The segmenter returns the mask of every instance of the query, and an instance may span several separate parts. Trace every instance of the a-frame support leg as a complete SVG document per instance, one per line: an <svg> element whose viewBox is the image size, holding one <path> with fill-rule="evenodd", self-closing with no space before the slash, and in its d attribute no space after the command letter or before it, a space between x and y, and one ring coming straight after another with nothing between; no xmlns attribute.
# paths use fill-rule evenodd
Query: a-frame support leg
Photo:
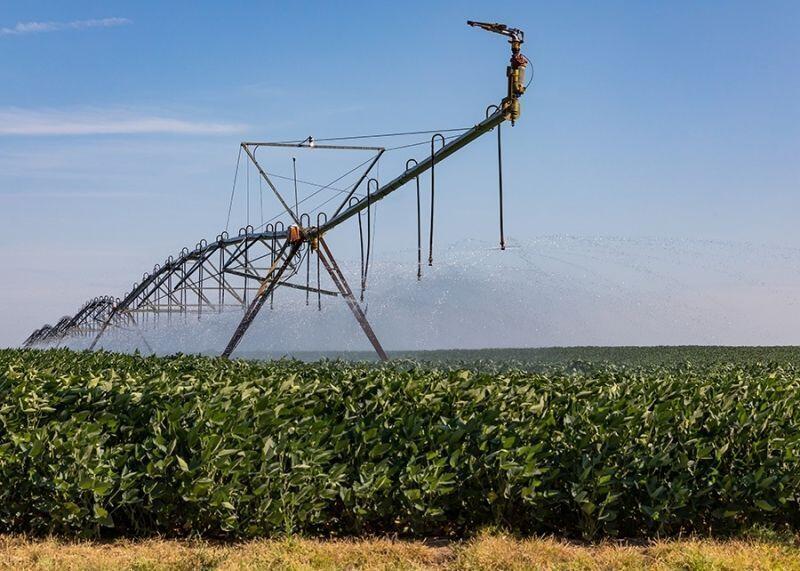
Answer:
<svg viewBox="0 0 800 571"><path fill-rule="evenodd" d="M129 314L128 313L128 317L131 321L133 330L137 333L147 350L153 355L155 355L155 352L147 340L136 319L133 315Z"/></svg>
<svg viewBox="0 0 800 571"><path fill-rule="evenodd" d="M320 236L318 239L318 255L323 265L329 274L350 308L359 324L371 343L379 357L382 361L386 361L388 357L368 321L364 312L353 294L351 289L334 258L324 239Z"/></svg>
<svg viewBox="0 0 800 571"><path fill-rule="evenodd" d="M267 272L263 281L223 353L221 356L228 359L239 343L272 291L274 290L283 274L300 248L301 242L291 243L287 240L282 247L272 265ZM288 248L288 252L280 268L276 270Z"/></svg>
<svg viewBox="0 0 800 571"><path fill-rule="evenodd" d="M111 323L117 312L117 307L113 307L97 334L94 338L88 349L88 350L93 352L100 339L108 327Z"/></svg>
<svg viewBox="0 0 800 571"><path fill-rule="evenodd" d="M110 326L113 319L117 312L117 308L114 308L102 325L100 330L90 345L89 350L93 351L103 333ZM140 338L147 350L154 355L155 353L143 333L133 315L128 314L126 317L131 322L133 331L135 331Z"/></svg>

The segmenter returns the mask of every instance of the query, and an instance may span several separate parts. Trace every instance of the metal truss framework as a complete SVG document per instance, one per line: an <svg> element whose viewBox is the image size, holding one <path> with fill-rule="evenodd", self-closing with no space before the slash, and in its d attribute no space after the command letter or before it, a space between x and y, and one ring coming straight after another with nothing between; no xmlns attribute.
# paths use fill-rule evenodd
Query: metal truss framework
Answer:
<svg viewBox="0 0 800 571"><path fill-rule="evenodd" d="M267 269L283 256L281 248L285 241L286 229L279 221L277 226L270 224L264 232L255 232L252 227L242 228L235 237L223 232L211 244L203 240L192 250L185 248L176 259L171 256L161 265L156 265L152 272L143 274L141 281L134 284L130 292L121 298L106 296L90 300L73 316L66 316L53 326L47 325L33 332L23 344L28 346L58 343L66 337L94 337L109 327L130 329L193 315L199 318L204 314L222 312L226 307L243 308L248 306L264 278ZM306 244L301 250L301 257L292 261L280 286L305 291L308 304L314 296L314 301L320 308L322 296L337 297L338 293L312 284L311 261Z"/></svg>
<svg viewBox="0 0 800 571"><path fill-rule="evenodd" d="M524 69L528 61L519 51L523 33L502 24L469 23L509 37L512 50L511 62L507 68L508 94L499 105L489 106L484 120L449 141L439 132L430 139L430 155L421 160L409 159L404 172L382 186L369 175L386 148L315 144L312 137L300 142L276 143L242 142L241 147L282 206L288 224L278 221L257 231L251 226L243 227L235 237L223 232L212 242L200 241L192 251L185 247L177 258L170 257L161 265L157 265L122 298L103 297L90 300L73 316L64 317L54 326L47 325L33 332L24 342L25 346L57 344L69 336L94 337L89 348L93 350L108 327L135 331L147 345L140 327L181 316L221 313L227 305L244 309L243 317L222 355L229 357L263 306L273 300L276 288L283 287L304 291L308 306L313 295L320 309L322 296L342 297L381 359L386 359L386 355L324 238L325 233L357 215L360 229L362 212L369 218L370 209L375 203L412 181L416 181L417 197L418 278L421 274L421 246L419 176L430 170L431 210L429 266L433 259L433 214L436 165L487 132L498 129L498 166L501 208L501 248L504 244L502 225L502 181L499 126L506 120L514 122L520 115L519 97L524 93ZM371 151L374 156L339 205L329 214L318 212L313 225L310 215L290 206L256 158L258 147L298 147ZM322 289L321 265L337 290ZM362 237L362 297L366 279ZM314 281L311 270L314 256L316 260ZM355 194L364 185L367 192Z"/></svg>
<svg viewBox="0 0 800 571"><path fill-rule="evenodd" d="M42 344L59 341L68 335L79 336L89 335L105 322L119 300L109 296L93 298L84 304L74 316L65 316L54 325L46 325L34 331L24 342L24 346L28 347L38 344Z"/></svg>

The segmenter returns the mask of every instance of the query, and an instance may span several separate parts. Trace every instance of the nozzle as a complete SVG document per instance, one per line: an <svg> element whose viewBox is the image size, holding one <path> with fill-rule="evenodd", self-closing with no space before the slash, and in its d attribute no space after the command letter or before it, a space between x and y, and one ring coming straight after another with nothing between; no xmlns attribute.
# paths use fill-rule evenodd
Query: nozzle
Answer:
<svg viewBox="0 0 800 571"><path fill-rule="evenodd" d="M499 23L491 23L472 21L467 21L468 26L478 27L487 31L500 34L509 37L513 41L524 43L524 31L514 28L509 28L507 25Z"/></svg>

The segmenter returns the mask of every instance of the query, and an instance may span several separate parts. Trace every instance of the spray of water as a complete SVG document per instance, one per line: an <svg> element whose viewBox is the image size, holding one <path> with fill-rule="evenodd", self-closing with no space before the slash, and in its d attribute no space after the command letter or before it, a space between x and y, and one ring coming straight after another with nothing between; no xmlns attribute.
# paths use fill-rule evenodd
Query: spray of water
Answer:
<svg viewBox="0 0 800 571"><path fill-rule="evenodd" d="M513 241L505 253L488 243L466 241L439 251L435 267L425 267L423 281L416 282L415 251L381 252L382 261L372 264L366 302L368 316L385 347L390 350L578 345L742 344L800 344L800 334L796 326L800 317L800 250L715 241L552 236L526 241ZM323 311L317 311L314 297L306 307L305 293L285 289L276 291L274 309L266 305L240 345L239 354L253 356L296 355L370 350L369 345L342 299L323 298ZM161 317L158 326L141 331L156 353L193 352L220 354L241 316L241 311L231 309L216 315ZM103 341L104 348L121 351L145 350L139 335L128 331L111 331ZM342 263L353 287L358 285L357 262ZM80 349L88 343L81 339L66 341L69 346Z"/></svg>

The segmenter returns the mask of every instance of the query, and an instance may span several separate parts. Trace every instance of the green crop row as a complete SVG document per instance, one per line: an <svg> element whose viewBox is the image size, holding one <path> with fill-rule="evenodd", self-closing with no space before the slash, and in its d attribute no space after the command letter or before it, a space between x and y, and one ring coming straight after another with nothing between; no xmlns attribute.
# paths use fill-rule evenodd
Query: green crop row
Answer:
<svg viewBox="0 0 800 571"><path fill-rule="evenodd" d="M72 534L256 536L290 533L333 535L395 532L412 535L469 533L491 524L522 533L551 532L584 537L665 535L695 531L733 532L756 523L800 527L800 371L794 364L756 363L626 367L607 365L560 366L537 372L422 367L408 362L382 366L326 361L309 364L294 361L250 362L183 356L167 358L66 351L4 350L0 352L0 531Z"/></svg>
<svg viewBox="0 0 800 571"><path fill-rule="evenodd" d="M481 365L484 370L502 370L515 367L534 370L555 365L564 365L579 361L599 364L604 363L631 366L673 366L689 361L700 364L720 363L743 364L758 362L800 363L800 347L796 346L577 346L571 347L457 349L405 351L390 351L389 356L394 359L408 359L439 366L451 366L463 363L470 367ZM352 360L378 361L375 351L328 352L298 351L291 354L305 361L342 357ZM285 353L273 352L244 351L241 355L253 359L279 358Z"/></svg>

